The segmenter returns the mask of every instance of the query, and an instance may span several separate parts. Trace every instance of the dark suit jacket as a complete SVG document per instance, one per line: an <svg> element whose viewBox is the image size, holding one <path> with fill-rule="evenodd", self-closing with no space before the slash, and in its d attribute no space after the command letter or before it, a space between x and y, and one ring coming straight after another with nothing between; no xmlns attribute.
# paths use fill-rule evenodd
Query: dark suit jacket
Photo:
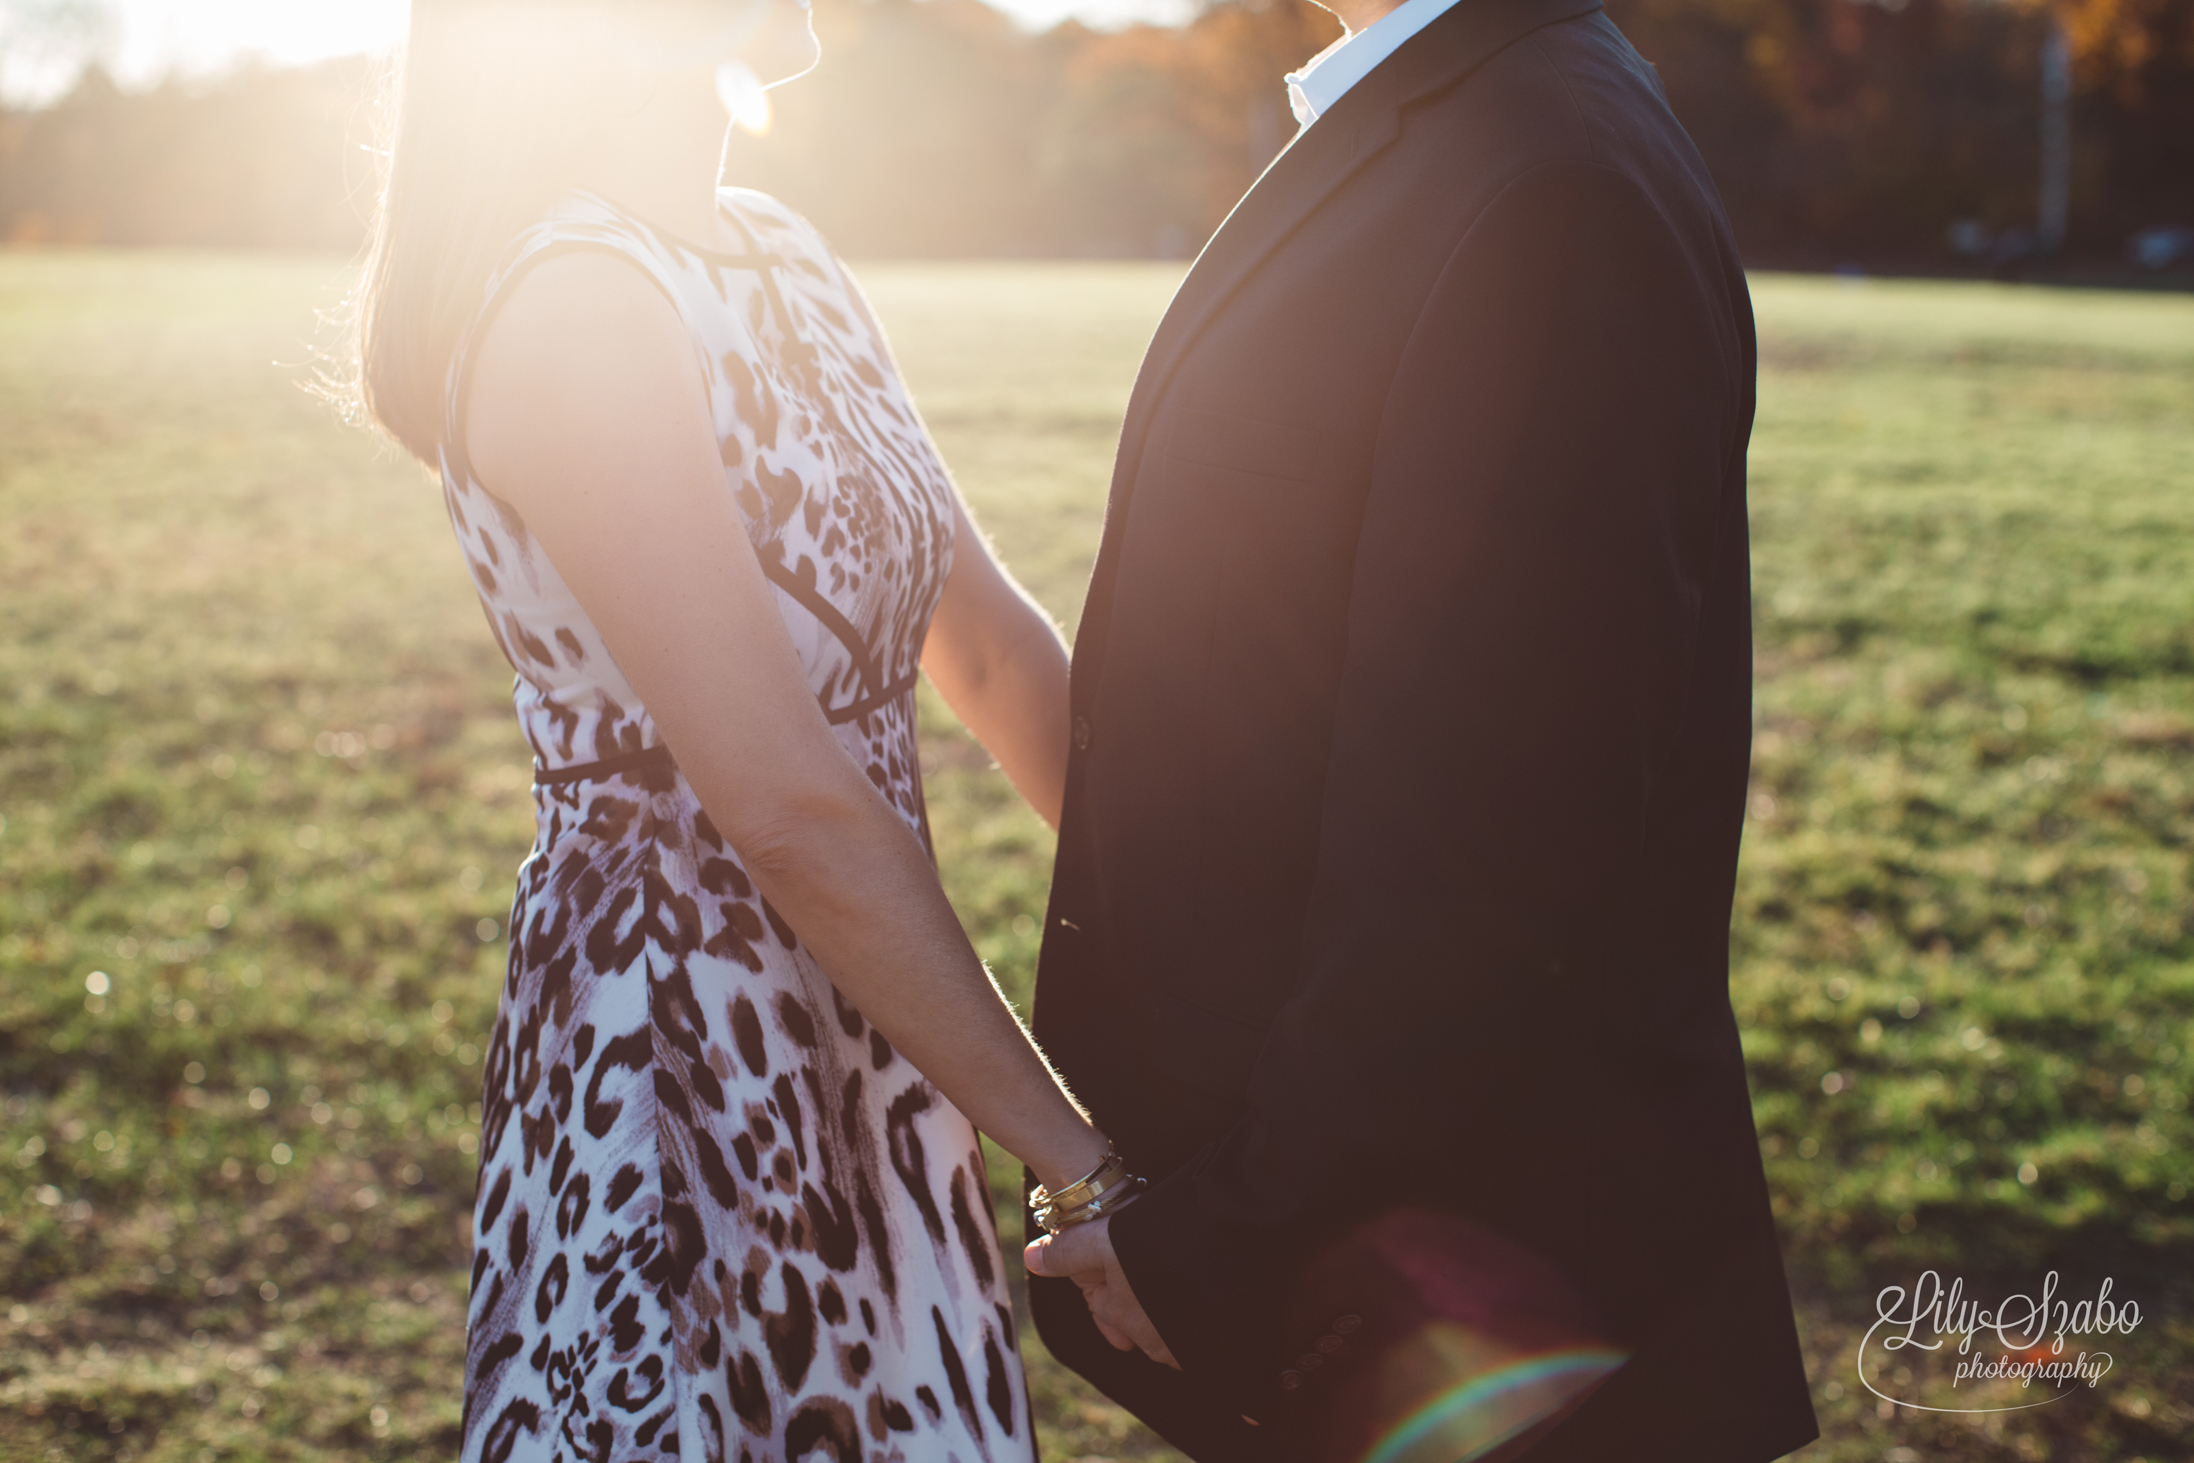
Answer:
<svg viewBox="0 0 2194 1463"><path fill-rule="evenodd" d="M1034 1314L1051 1350L1199 1460L1274 1456L1338 1367L1300 1368L1331 1320L1304 1310L1305 1277L1334 1241L1365 1220L1402 1209L1463 1218L1526 1245L1564 1272L1633 1359L1529 1456L1754 1463L1815 1436L1727 989L1727 931L1750 757L1750 645L1745 470L1756 360L1746 284L1715 189L1647 67L1590 0L1462 0L1343 96L1276 161L1198 259L1152 343L1127 414L1099 556L1073 658L1074 750L1038 983L1034 1029L1096 1118L1155 1187L1112 1223L1121 1263L1185 1373L1109 1350L1066 1281L1035 1282Z"/></svg>

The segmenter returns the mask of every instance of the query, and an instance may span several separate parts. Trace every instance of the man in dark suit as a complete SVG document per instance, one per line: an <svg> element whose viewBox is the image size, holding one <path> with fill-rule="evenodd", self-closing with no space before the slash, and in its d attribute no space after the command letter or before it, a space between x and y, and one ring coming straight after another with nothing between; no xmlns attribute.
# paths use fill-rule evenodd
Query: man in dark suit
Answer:
<svg viewBox="0 0 2194 1463"><path fill-rule="evenodd" d="M1305 127L1223 226L1190 273L1151 345L1126 418L1099 555L1072 663L1073 751L1034 1012L1037 1037L1150 1190L1129 1207L1031 1249L1033 1312L1051 1350L1197 1460L1359 1456L1450 1404L1538 1376L1537 1401L1463 1436L1535 1460L1766 1461L1816 1436L1727 993L1728 923L1750 757L1750 642L1745 470L1756 360L1746 285L1715 190L1648 68L1591 0L1335 0L1353 35L1293 83ZM1544 1386L1544 1357L1576 1358L1569 1385Z"/></svg>

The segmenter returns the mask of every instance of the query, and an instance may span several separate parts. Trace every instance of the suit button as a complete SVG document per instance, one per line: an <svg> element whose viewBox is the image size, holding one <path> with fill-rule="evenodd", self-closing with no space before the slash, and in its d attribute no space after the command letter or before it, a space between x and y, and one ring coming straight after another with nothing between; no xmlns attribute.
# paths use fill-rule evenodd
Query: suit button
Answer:
<svg viewBox="0 0 2194 1463"><path fill-rule="evenodd" d="M1362 1322L1360 1317L1350 1313L1339 1318L1333 1323L1333 1331L1343 1336L1351 1334L1361 1326Z"/></svg>
<svg viewBox="0 0 2194 1463"><path fill-rule="evenodd" d="M1344 1344L1342 1338L1337 1335L1329 1334L1320 1338L1316 1344L1316 1349L1322 1353L1330 1354L1336 1351Z"/></svg>
<svg viewBox="0 0 2194 1463"><path fill-rule="evenodd" d="M1074 745L1078 750L1086 751L1091 744L1092 732L1087 717L1077 716L1072 721L1072 737Z"/></svg>
<svg viewBox="0 0 2194 1463"><path fill-rule="evenodd" d="M1283 1372L1280 1376L1280 1384L1283 1389L1293 1390L1299 1387L1302 1379L1298 1372L1291 1370Z"/></svg>
<svg viewBox="0 0 2194 1463"><path fill-rule="evenodd" d="M1296 1369L1302 1371L1316 1370L1323 1365L1324 1357L1316 1352L1304 1354L1297 1359L1295 1365Z"/></svg>

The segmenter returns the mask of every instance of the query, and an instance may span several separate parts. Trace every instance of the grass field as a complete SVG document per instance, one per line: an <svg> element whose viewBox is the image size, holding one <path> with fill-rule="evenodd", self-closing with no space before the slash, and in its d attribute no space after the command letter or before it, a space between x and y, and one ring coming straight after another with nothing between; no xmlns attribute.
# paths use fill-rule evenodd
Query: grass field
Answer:
<svg viewBox="0 0 2194 1463"><path fill-rule="evenodd" d="M429 484L298 391L337 261L229 256L0 254L0 1386L0 1459L430 1459L454 1451L480 1054L498 984L511 876L531 837L526 765L506 687ZM2194 1122L2194 940L2188 922L2194 795L2194 299L1761 278L1762 410L1753 452L1760 737L1735 929L1736 977L1766 1161L1788 1243L1829 1461L2181 1459L2194 1428ZM864 274L946 453L1009 562L1071 624L1096 536L1114 431L1140 349L1179 273L1159 266L875 267ZM2048 1407L1976 1418L1877 1407L1852 1367L1878 1289L1932 1265L1986 1292L2062 1270L2069 1293L2107 1277L2144 1312L2102 1383ZM1049 837L930 697L923 755L946 883L981 950L1015 992L1029 985ZM1028 1342L1048 1458L1173 1456L1041 1356Z"/></svg>

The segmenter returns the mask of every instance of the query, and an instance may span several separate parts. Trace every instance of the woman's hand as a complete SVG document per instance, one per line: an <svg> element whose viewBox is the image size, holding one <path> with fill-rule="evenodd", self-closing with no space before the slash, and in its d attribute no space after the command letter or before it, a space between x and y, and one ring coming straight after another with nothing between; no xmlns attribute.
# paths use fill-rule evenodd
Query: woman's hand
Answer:
<svg viewBox="0 0 2194 1463"><path fill-rule="evenodd" d="M1024 1265L1032 1274L1072 1279L1080 1288L1098 1330L1116 1350L1138 1349L1155 1362L1180 1371L1179 1365L1136 1298L1109 1239L1109 1217L1066 1228L1024 1248Z"/></svg>

